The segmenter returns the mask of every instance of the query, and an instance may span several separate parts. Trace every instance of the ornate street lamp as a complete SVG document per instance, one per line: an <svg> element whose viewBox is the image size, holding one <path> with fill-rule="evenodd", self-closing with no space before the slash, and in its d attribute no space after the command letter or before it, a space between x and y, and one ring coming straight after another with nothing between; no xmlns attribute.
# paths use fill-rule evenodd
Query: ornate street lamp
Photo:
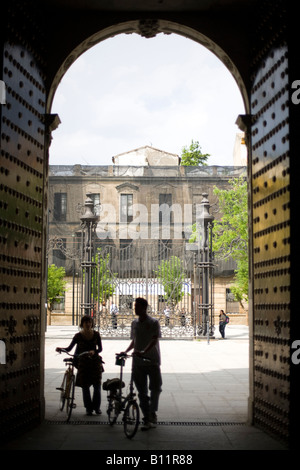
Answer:
<svg viewBox="0 0 300 470"><path fill-rule="evenodd" d="M200 319L200 323L198 326L198 335L203 337L207 336L208 341L213 336L214 330L213 305L213 284L214 278L213 273L214 267L213 263L212 244L212 230L214 217L209 213L210 207L207 193L202 193L203 198L201 202L200 209L197 219L197 223L199 231L199 254L198 265L199 279L200 301L199 305Z"/></svg>
<svg viewBox="0 0 300 470"><path fill-rule="evenodd" d="M95 306L92 300L92 276L97 264L92 261L94 252L93 236L95 232L99 218L99 216L95 215L95 210L94 203L91 197L91 194L86 194L86 199L83 206L84 213L80 218L83 237L83 254L81 266L82 268L82 278L84 281L84 300L81 305L82 315L87 315L91 316Z"/></svg>

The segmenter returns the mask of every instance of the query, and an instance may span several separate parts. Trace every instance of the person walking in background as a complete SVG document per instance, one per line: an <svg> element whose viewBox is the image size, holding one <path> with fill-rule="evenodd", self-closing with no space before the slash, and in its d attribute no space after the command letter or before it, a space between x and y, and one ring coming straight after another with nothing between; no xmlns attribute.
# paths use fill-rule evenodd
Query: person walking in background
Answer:
<svg viewBox="0 0 300 470"><path fill-rule="evenodd" d="M112 303L110 309L112 323L112 327L115 329L117 329L117 320L118 308L116 304Z"/></svg>
<svg viewBox="0 0 300 470"><path fill-rule="evenodd" d="M162 390L162 380L160 366L161 362L159 340L161 335L159 322L147 314L148 301L143 298L137 298L135 302L135 312L138 318L132 322L131 329L131 342L125 353L133 349L133 379L138 392L140 404L144 419L144 424L141 429L146 430L157 426L157 413L159 401L159 397ZM148 378L149 380L149 386L150 398L148 395ZM144 357L148 360L143 360Z"/></svg>
<svg viewBox="0 0 300 470"><path fill-rule="evenodd" d="M97 414L101 414L100 408L101 402L101 385L103 368L101 356L98 355L102 350L102 344L99 332L95 331L93 319L90 316L86 315L82 317L80 325L81 331L74 336L69 346L66 348L57 347L55 351L59 352L63 349L69 352L76 346L75 354L75 365L78 369L76 377L76 386L82 387L83 400L87 415L91 416L94 410ZM88 352L90 354L79 357L76 361L76 356L84 352ZM90 387L93 386L93 396L91 399Z"/></svg>
<svg viewBox="0 0 300 470"><path fill-rule="evenodd" d="M228 322L228 318L224 311L225 310L220 310L219 321L219 330L221 335L224 340L225 338L225 328Z"/></svg>
<svg viewBox="0 0 300 470"><path fill-rule="evenodd" d="M165 326L169 326L170 322L170 312L171 314L170 307L168 306L166 306L165 310L164 308L165 322Z"/></svg>

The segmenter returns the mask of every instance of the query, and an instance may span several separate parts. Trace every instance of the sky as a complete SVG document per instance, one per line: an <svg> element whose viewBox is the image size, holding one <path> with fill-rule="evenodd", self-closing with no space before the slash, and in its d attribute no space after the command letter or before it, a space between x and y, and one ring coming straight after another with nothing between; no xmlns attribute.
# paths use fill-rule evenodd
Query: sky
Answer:
<svg viewBox="0 0 300 470"><path fill-rule="evenodd" d="M158 34L155 38L147 39L135 34L128 35L122 34L101 42L80 56L68 70L59 85L55 94L51 112L59 115L61 123L52 135L53 139L50 149L50 165L111 165L113 156L148 145L164 151L181 155L183 147L189 147L192 140L199 142L202 152L210 154L208 165L233 165L233 151L236 133L240 131L235 123L239 114L245 114L244 106L240 91L231 73L215 55L196 42L175 34L167 35Z"/></svg>

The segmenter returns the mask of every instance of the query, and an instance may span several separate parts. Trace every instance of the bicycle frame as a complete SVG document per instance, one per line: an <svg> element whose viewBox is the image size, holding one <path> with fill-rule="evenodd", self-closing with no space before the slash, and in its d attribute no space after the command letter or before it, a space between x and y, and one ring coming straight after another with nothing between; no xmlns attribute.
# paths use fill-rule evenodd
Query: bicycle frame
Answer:
<svg viewBox="0 0 300 470"><path fill-rule="evenodd" d="M125 356L121 356L117 354L116 353L117 358L116 359L116 365L120 365L120 380L119 395L122 400L122 389L123 369L125 364L125 360L129 357L130 357L129 355ZM131 373L130 386L130 392L133 392L133 384L132 375Z"/></svg>
<svg viewBox="0 0 300 470"><path fill-rule="evenodd" d="M123 369L126 359L133 356L127 355L116 354L116 365L120 365L120 378L118 379L107 380L103 385L103 389L108 392L108 404L107 411L109 422L111 425L115 424L118 417L121 412L124 412L123 419L124 430L126 437L131 438L134 436L137 431L139 423L139 407L135 398L132 371L129 385L129 393L124 397L122 393L122 389L125 385L123 381Z"/></svg>
<svg viewBox="0 0 300 470"><path fill-rule="evenodd" d="M73 409L76 408L76 404L74 403L75 393L75 386L74 359L75 355L70 354L69 352L62 348L61 351L67 354L71 357L64 359L64 361L68 367L67 368L64 374L62 383L60 387L56 389L61 392L60 399L60 410L63 411L66 403L67 422L70 420ZM90 352L84 352L77 356L78 357L88 354Z"/></svg>
<svg viewBox="0 0 300 470"><path fill-rule="evenodd" d="M60 411L63 411L66 405L67 422L70 420L73 408L77 405L74 406L75 381L75 376L74 371L73 356L65 351L63 351L72 357L72 358L68 359L63 359L67 366L67 368L64 374L63 379L61 386L56 389L61 392L60 397Z"/></svg>

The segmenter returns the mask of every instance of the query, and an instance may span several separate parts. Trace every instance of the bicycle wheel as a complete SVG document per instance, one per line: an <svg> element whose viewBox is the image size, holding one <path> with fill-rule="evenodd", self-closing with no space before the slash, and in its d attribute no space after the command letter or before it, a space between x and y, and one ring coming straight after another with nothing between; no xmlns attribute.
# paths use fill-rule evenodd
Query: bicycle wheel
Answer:
<svg viewBox="0 0 300 470"><path fill-rule="evenodd" d="M59 407L60 411L63 411L65 404L66 400L66 386L67 382L68 372L66 371L64 375L61 387L60 387L56 389L60 391L60 396Z"/></svg>
<svg viewBox="0 0 300 470"><path fill-rule="evenodd" d="M75 386L75 377L73 374L69 379L69 380L66 391L66 408L67 422L70 420L73 408L74 408L74 404Z"/></svg>
<svg viewBox="0 0 300 470"><path fill-rule="evenodd" d="M111 425L115 424L116 421L120 411L120 405L119 400L115 397L110 397L108 403L107 411L109 423Z"/></svg>
<svg viewBox="0 0 300 470"><path fill-rule="evenodd" d="M133 438L137 431L139 424L139 417L140 413L139 411L139 407L136 401L132 400L133 401L129 401L127 405L124 413L123 422L125 435L130 439Z"/></svg>

